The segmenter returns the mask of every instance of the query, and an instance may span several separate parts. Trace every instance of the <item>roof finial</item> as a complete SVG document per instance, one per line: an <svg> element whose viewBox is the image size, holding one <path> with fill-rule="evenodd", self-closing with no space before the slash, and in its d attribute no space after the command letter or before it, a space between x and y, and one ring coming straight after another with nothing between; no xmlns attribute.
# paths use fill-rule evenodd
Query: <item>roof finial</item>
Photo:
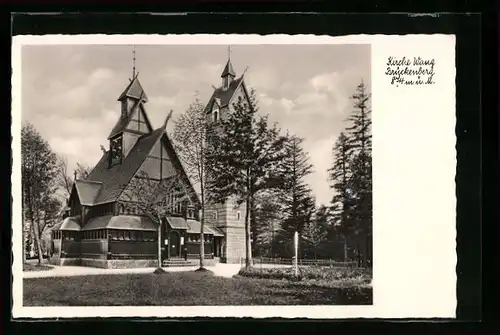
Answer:
<svg viewBox="0 0 500 335"><path fill-rule="evenodd" d="M135 73L136 69L135 65L136 57L135 48L135 44L133 47L133 74L132 78L135 78Z"/></svg>
<svg viewBox="0 0 500 335"><path fill-rule="evenodd" d="M242 74L242 78L243 77L245 73L246 73L249 68L248 65L243 72Z"/></svg>
<svg viewBox="0 0 500 335"><path fill-rule="evenodd" d="M163 128L166 128L167 124L171 117L173 113L173 110L171 109L164 122Z"/></svg>
<svg viewBox="0 0 500 335"><path fill-rule="evenodd" d="M77 172L75 169L74 171L74 180L76 181L77 176Z"/></svg>
<svg viewBox="0 0 500 335"><path fill-rule="evenodd" d="M229 45L228 48L228 61L230 61L231 49Z"/></svg>

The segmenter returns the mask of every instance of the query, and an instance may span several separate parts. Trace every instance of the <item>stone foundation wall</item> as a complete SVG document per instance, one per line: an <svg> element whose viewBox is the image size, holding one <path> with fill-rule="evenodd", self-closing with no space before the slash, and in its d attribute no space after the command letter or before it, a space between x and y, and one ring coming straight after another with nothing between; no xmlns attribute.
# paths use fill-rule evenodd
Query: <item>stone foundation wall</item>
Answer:
<svg viewBox="0 0 500 335"><path fill-rule="evenodd" d="M111 269L138 268L157 267L158 265L158 261L154 259L146 260L137 260L139 259L131 260L104 260L84 258L81 261L82 266L102 268Z"/></svg>
<svg viewBox="0 0 500 335"><path fill-rule="evenodd" d="M115 260L109 260L86 258L62 258L54 257L49 260L49 264L60 266L80 266L110 269L140 268L157 267L158 265L158 261L154 259L137 259ZM220 258L215 258L211 259L205 259L204 262L205 266L213 266L220 262ZM199 260L191 259L189 261L195 266L199 264Z"/></svg>
<svg viewBox="0 0 500 335"><path fill-rule="evenodd" d="M65 258L53 257L50 261L49 259L49 264L59 266L80 266L81 264L81 259L79 258Z"/></svg>

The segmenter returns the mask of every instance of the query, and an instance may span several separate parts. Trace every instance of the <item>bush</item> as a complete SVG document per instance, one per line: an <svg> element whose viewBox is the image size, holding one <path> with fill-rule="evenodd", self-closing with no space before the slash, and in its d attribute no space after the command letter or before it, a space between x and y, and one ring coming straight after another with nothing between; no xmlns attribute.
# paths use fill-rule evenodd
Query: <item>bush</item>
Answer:
<svg viewBox="0 0 500 335"><path fill-rule="evenodd" d="M253 267L246 269L241 269L238 274L241 276L253 278L281 280L298 281L306 281L320 283L329 283L344 284L348 286L353 285L363 285L370 284L372 279L371 270L359 268L343 268L333 267L312 266L308 267L299 267L299 273L297 277L295 274L295 270L293 267L281 268L259 268Z"/></svg>
<svg viewBox="0 0 500 335"><path fill-rule="evenodd" d="M48 265L40 264L32 264L24 263L23 266L23 271L45 271L50 270L54 267Z"/></svg>
<svg viewBox="0 0 500 335"><path fill-rule="evenodd" d="M282 280L294 280L301 279L301 273L299 268L299 274L297 277L293 268L269 268L261 269L253 267L248 268L244 268L240 270L238 274L242 276L253 278L269 279Z"/></svg>

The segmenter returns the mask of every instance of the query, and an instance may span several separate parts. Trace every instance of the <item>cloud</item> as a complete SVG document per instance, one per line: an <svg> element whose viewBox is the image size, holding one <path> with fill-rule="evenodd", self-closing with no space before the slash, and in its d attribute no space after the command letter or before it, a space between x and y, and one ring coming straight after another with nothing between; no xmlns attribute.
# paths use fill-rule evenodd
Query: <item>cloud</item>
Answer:
<svg viewBox="0 0 500 335"><path fill-rule="evenodd" d="M290 113L293 109L295 107L295 103L291 100L285 98L281 98L280 103L282 107L283 107L286 112Z"/></svg>
<svg viewBox="0 0 500 335"><path fill-rule="evenodd" d="M253 69L252 70L247 72L249 73L244 76L250 85L258 91L266 91L275 89L280 86L280 79L278 75L271 69L267 68L263 68Z"/></svg>
<svg viewBox="0 0 500 335"><path fill-rule="evenodd" d="M314 172L305 179L314 191L317 203L323 204L327 204L332 200L333 192L330 186L330 182L328 181L329 175L327 171L332 166L332 149L336 136L329 136L329 137L316 141L304 141L304 149L309 152L310 162L314 167Z"/></svg>
<svg viewBox="0 0 500 335"><path fill-rule="evenodd" d="M341 75L337 72L330 73L325 73L317 75L310 80L310 83L315 90L318 91L331 92L340 87L341 79Z"/></svg>

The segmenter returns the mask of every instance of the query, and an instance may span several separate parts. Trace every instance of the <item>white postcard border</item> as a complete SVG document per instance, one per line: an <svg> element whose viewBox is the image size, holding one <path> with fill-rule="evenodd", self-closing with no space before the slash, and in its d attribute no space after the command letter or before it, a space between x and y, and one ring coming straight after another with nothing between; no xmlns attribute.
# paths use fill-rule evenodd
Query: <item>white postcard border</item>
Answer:
<svg viewBox="0 0 500 335"><path fill-rule="evenodd" d="M456 299L456 221L455 172L456 168L455 135L455 37L451 35L355 35L340 37L305 35L67 35L13 36L12 59L12 142L13 160L12 183L13 317L19 318L118 317L272 317L295 318L396 318L455 317ZM374 217L373 228L374 239L373 306L248 306L184 307L22 307L23 276L21 256L22 250L20 170L21 88L21 53L23 45L88 44L218 44L225 45L248 44L372 44L372 56L373 180ZM385 74L387 59L389 56L435 58L435 85L397 88Z"/></svg>

